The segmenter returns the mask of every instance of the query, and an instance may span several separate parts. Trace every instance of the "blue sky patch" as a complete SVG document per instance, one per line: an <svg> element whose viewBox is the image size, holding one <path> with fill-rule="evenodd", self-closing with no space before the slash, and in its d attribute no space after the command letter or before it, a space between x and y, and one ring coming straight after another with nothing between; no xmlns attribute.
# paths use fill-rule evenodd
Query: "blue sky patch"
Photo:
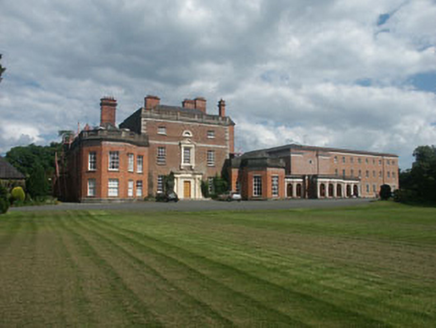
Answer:
<svg viewBox="0 0 436 328"><path fill-rule="evenodd" d="M384 24L388 21L391 16L389 13L387 13L379 15L377 23L377 26L380 26Z"/></svg>
<svg viewBox="0 0 436 328"><path fill-rule="evenodd" d="M436 92L436 71L431 71L433 72L420 73L412 76L408 81L411 84L415 87L420 90L432 92Z"/></svg>
<svg viewBox="0 0 436 328"><path fill-rule="evenodd" d="M364 79L359 79L355 81L355 85L356 84L360 86L368 87L372 85L372 80L369 78L362 78Z"/></svg>

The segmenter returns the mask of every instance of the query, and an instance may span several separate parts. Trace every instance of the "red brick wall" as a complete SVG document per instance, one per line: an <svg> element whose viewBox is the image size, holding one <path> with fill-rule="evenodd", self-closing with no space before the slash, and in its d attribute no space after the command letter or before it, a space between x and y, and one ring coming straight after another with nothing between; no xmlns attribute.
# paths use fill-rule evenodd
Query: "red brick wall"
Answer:
<svg viewBox="0 0 436 328"><path fill-rule="evenodd" d="M136 198L136 182L141 179L143 183L143 194L141 199L147 196L148 173L148 148L120 142L103 142L93 143L95 144L84 145L78 150L73 152L71 158L71 163L78 163L73 165L70 172L74 172L72 180L75 185L77 192L73 197L77 200L104 199L117 198L121 199ZM109 171L109 151L119 151L119 171ZM119 193L118 197L108 197L108 181L113 178L119 181ZM88 179L95 179L96 183L96 193L94 197L87 197ZM91 151L96 153L96 170L92 171L88 170L88 155ZM134 172L128 172L128 154L134 154ZM143 155L143 173L137 173L137 155ZM133 197L128 196L128 180L134 180Z"/></svg>
<svg viewBox="0 0 436 328"><path fill-rule="evenodd" d="M337 172L339 177L343 177L343 169L346 177L359 177L359 170L361 171L360 180L361 187L360 194L364 197L372 197L379 192L381 185L386 183L397 188L399 184L398 175L398 158L370 155L348 153L326 152L319 152L319 156L317 156L317 151L311 151L309 150L303 151L297 150L291 158L290 174L305 175L315 175L317 174L334 176ZM373 185L376 185L376 192L373 191ZM369 186L369 193L367 190L367 183ZM345 164L343 161L343 156L345 159ZM367 178L366 171L369 173Z"/></svg>
<svg viewBox="0 0 436 328"><path fill-rule="evenodd" d="M149 194L155 194L157 190L157 181L158 175L168 175L171 171L175 173L182 170L181 161L182 157L181 150L181 142L189 142L194 146L195 156L194 171L203 173L203 180L207 180L208 177L213 177L217 174L220 175L225 161L228 157L226 134L227 126L200 124L191 124L184 122L171 122L165 121L161 122L151 121L146 121L146 132L149 137L150 144L149 149L149 166L150 170L149 179ZM157 158L158 147L166 147L166 161L165 165L158 165ZM212 149L215 153L215 166L208 166L207 161L207 151ZM158 127L166 127L166 135L158 134ZM208 131L212 129L215 133L215 138L208 138ZM183 137L184 131L190 131L193 137Z"/></svg>
<svg viewBox="0 0 436 328"><path fill-rule="evenodd" d="M243 175L239 178L242 182L242 187L241 194L244 199L277 199L285 197L285 185L284 181L285 175L285 169L274 168L254 169L244 168L241 173ZM253 196L253 182L254 176L261 176L262 182L262 196ZM279 194L276 198L272 196L272 177L276 175L279 179Z"/></svg>

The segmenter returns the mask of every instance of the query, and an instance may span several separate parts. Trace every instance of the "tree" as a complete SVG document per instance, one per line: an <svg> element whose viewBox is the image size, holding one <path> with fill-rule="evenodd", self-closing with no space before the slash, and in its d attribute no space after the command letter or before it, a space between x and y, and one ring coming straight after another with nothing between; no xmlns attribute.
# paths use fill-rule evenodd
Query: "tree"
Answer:
<svg viewBox="0 0 436 328"><path fill-rule="evenodd" d="M2 79L1 77L4 72L6 69L7 68L2 67L1 62L0 65L0 83ZM0 61L2 57L2 54L0 54Z"/></svg>
<svg viewBox="0 0 436 328"><path fill-rule="evenodd" d="M33 168L31 172L29 177L26 182L26 187L28 191L33 198L43 198L47 196L49 188L47 179L45 174L44 169L40 164L36 164Z"/></svg>
<svg viewBox="0 0 436 328"><path fill-rule="evenodd" d="M228 189L228 184L226 180L221 177L218 174L214 177L213 182L213 192L215 195L219 195L225 193Z"/></svg>
<svg viewBox="0 0 436 328"><path fill-rule="evenodd" d="M0 184L0 214L6 213L9 207L8 194L7 190Z"/></svg>
<svg viewBox="0 0 436 328"><path fill-rule="evenodd" d="M62 144L53 142L48 146L39 146L31 144L27 146L20 146L12 148L6 155L5 159L25 175L29 176L35 165L40 165L44 168L45 173L48 177L52 176L55 171L55 154L56 152L60 153L62 149Z"/></svg>
<svg viewBox="0 0 436 328"><path fill-rule="evenodd" d="M410 172L411 176L410 178L411 182L408 188L415 191L417 193L418 197L424 200L436 201L436 146L420 146L415 149L413 154L415 161Z"/></svg>
<svg viewBox="0 0 436 328"><path fill-rule="evenodd" d="M380 186L380 198L383 200L388 200L392 195L392 191L390 185L384 184Z"/></svg>

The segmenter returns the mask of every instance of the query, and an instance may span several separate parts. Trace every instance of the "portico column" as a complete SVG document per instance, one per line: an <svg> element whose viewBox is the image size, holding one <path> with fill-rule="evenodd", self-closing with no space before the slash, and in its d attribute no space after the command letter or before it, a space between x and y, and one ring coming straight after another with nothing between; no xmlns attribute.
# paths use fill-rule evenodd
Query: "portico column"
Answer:
<svg viewBox="0 0 436 328"><path fill-rule="evenodd" d="M317 182L317 197L319 200L320 196L320 184L321 183Z"/></svg>
<svg viewBox="0 0 436 328"><path fill-rule="evenodd" d="M343 198L347 198L347 185L345 182L343 185Z"/></svg>
<svg viewBox="0 0 436 328"><path fill-rule="evenodd" d="M329 190L329 184L328 182L324 184L325 186L325 197L328 198L330 197Z"/></svg>
<svg viewBox="0 0 436 328"><path fill-rule="evenodd" d="M337 183L334 183L333 186L334 186L333 189L333 197L336 198L337 198Z"/></svg>
<svg viewBox="0 0 436 328"><path fill-rule="evenodd" d="M295 182L293 183L292 184L292 196L293 198L297 198L297 183Z"/></svg>

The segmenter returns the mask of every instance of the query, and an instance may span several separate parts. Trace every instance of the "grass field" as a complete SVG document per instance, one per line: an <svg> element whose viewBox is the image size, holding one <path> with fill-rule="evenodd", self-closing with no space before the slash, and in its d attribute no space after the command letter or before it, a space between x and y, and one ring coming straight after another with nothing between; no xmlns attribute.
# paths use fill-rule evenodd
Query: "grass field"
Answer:
<svg viewBox="0 0 436 328"><path fill-rule="evenodd" d="M215 212L175 213L82 211L33 213L15 212L0 217L0 327L31 326L41 327L60 326L233 327L301 327L436 327L436 208L409 207L390 203L376 203L359 207L327 210L296 210L269 212Z"/></svg>

